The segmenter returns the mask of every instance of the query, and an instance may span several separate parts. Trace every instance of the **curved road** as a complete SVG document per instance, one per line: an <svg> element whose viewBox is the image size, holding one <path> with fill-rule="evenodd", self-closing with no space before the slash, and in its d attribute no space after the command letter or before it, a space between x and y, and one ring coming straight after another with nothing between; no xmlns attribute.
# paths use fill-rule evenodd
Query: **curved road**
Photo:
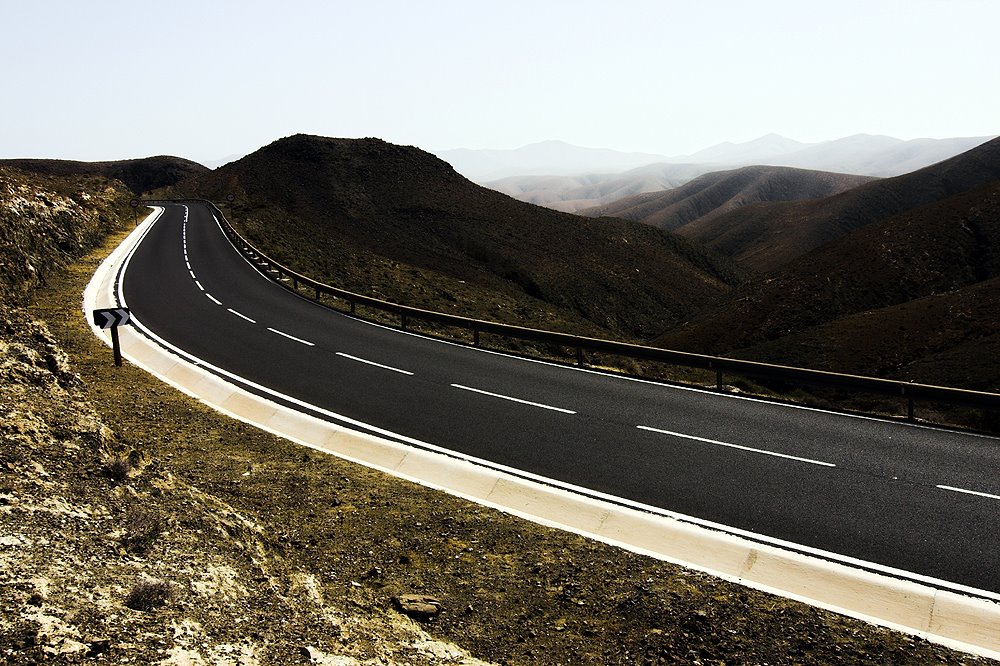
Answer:
<svg viewBox="0 0 1000 666"><path fill-rule="evenodd" d="M941 588L954 584L1000 594L1000 474L1000 439L793 407L640 381L521 359L424 338L357 320L301 298L262 276L232 248L209 209L200 205L169 205L138 246L121 278L123 295L135 319L161 339L218 368L288 397L286 402L313 404L325 418L418 446L439 447L564 484L689 516L769 541L781 540L834 559L853 558L934 579Z"/></svg>

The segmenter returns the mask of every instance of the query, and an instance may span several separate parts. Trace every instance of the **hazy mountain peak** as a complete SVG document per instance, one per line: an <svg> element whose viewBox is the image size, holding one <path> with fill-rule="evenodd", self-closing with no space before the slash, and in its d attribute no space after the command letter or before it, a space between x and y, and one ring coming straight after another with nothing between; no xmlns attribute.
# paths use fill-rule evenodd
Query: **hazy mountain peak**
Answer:
<svg viewBox="0 0 1000 666"><path fill-rule="evenodd" d="M724 164L747 164L761 161L797 151L810 145L783 136L775 133L769 133L756 139L741 143L726 142L720 143L688 156L684 159L689 162L708 162Z"/></svg>
<svg viewBox="0 0 1000 666"><path fill-rule="evenodd" d="M448 162L460 173L477 182L485 182L517 175L535 175L556 176L619 172L657 162L669 161L666 156L648 153L632 153L600 148L590 148L578 146L559 140L546 140L507 150L476 150L460 149L440 151L435 153L442 159Z"/></svg>

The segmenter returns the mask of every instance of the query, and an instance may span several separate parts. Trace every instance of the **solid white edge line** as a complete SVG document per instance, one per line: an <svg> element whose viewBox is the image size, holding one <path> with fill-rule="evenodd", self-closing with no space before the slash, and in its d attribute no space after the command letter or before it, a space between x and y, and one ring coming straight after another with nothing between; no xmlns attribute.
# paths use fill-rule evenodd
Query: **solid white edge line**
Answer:
<svg viewBox="0 0 1000 666"><path fill-rule="evenodd" d="M268 326L267 330L292 340L308 346L315 346L315 344L306 340L296 337L282 331L269 327Z"/></svg>
<svg viewBox="0 0 1000 666"><path fill-rule="evenodd" d="M535 474L448 449L356 420L306 402L245 379L196 357L164 340L133 320L139 330L163 347L170 350L181 358L223 377L229 378L255 390L322 415L392 439L495 470L504 472L564 490L727 534L827 560L946 590L967 594L1000 602L1000 593L981 589L797 543L669 510ZM848 415L810 407L790 405L732 394L720 394L710 390L662 384L651 380L618 376L592 370L510 355L497 351L473 348L453 342L433 339L434 341L519 360L648 384L779 406L784 406L838 416L885 422L881 419L857 415ZM362 323L404 334L429 339L413 333L358 319ZM941 431L940 428L903 423L891 422L896 425ZM125 270L135 250L142 241L140 238L125 260ZM120 290L115 295L124 307L128 307ZM216 218L219 229L228 243L228 238ZM254 265L243 257L249 266ZM991 439L1000 439L996 437L982 436Z"/></svg>
<svg viewBox="0 0 1000 666"><path fill-rule="evenodd" d="M372 361L341 352L336 352L336 355L355 361L406 375L413 376L413 372L408 371L397 368Z"/></svg>
<svg viewBox="0 0 1000 666"><path fill-rule="evenodd" d="M828 467L836 467L835 464L817 460L750 447L695 436L666 430L648 426L638 425L638 429L711 444L776 457L783 458L816 465Z"/></svg>
<svg viewBox="0 0 1000 666"><path fill-rule="evenodd" d="M451 384L452 387L459 389L489 396L513 402L572 415L578 413L571 410L530 401L510 396L495 393L479 389L458 384Z"/></svg>
<svg viewBox="0 0 1000 666"><path fill-rule="evenodd" d="M938 632L933 627L929 629L924 625L902 624L884 619L883 616L867 614L863 611L857 611L820 601L810 596L802 596L798 594L789 592L780 587L774 588L727 574L721 574L724 579L736 582L743 582L751 587L766 590L770 592L809 603L817 607L826 609L894 629L900 630L916 636L929 639L933 642L973 653L993 658L1000 658L1000 652L989 648L983 643L967 642L962 638L954 638L952 634ZM517 509L513 509L505 504L496 504L488 499L484 500L476 497L469 498L484 505L527 518L545 525L550 525L575 533L581 534L637 552L672 561L670 557L665 558L655 552L647 552L629 545L597 535L585 530L581 532L578 528L569 527L545 518L538 518L529 512L525 513ZM936 588L963 592L983 598L1000 599L1000 595L990 592L967 587L927 577L920 576L911 572L899 571L899 578L916 582L922 578L930 583L939 582ZM106 286L108 293L111 297L110 303L115 305L114 295L120 292L120 273L112 279L106 279L98 285L93 280L85 291L84 306L84 315L88 314L88 306L96 307L100 301L96 298L101 286ZM123 252L115 251L99 269L103 275L107 275L112 266L120 264L122 254L131 248L122 247ZM152 374L186 394L199 399L196 395L184 386L145 366L139 365ZM290 439L306 446L312 446L308 443L300 441L294 437L264 425L255 424L267 431ZM858 561L861 566L866 566L871 570L886 570L891 574L893 569L862 561ZM180 350L173 349L181 359L185 359L189 362L196 362L195 357ZM110 344L109 340L85 317L95 334L107 344ZM218 411L243 421L248 422L246 418L229 412L221 407L215 406ZM950 609L950 613L946 619L949 620L958 618L961 611ZM847 561L851 559L831 553L832 557L826 559L832 559L836 561ZM154 207L154 213L147 217L147 222L155 221L158 212L162 212L162 209L158 211ZM404 474L396 472L397 476L423 483L420 478L412 478ZM677 559L677 563L699 569L698 565ZM796 544L791 544L793 551L804 552L808 550ZM377 464L358 460L354 461L381 469ZM447 492L453 492L444 487L429 483L430 487L438 487ZM723 532L733 533L732 527L728 529L724 526L720 526ZM653 509L652 514L667 515L661 510ZM147 331L150 340L156 340L156 337ZM136 243L136 237L132 236L127 241ZM166 348L170 347L169 343L158 342ZM620 505L627 504L619 499L615 502ZM681 519L686 518L682 515L678 514L673 517ZM591 497L596 496L592 491L587 491ZM125 261L126 266L131 256L129 255ZM453 493L459 496L465 496L461 493ZM126 306L124 302L120 302L120 306ZM350 460L350 456L342 456ZM135 245L130 249L134 251ZM717 572L712 575L719 575ZM144 231L149 231L147 227ZM697 523L696 521L686 521Z"/></svg>
<svg viewBox="0 0 1000 666"><path fill-rule="evenodd" d="M223 306L222 302L217 299L209 293L205 291L205 295L216 304L220 306Z"/></svg>
<svg viewBox="0 0 1000 666"><path fill-rule="evenodd" d="M253 324L257 324L257 321L231 308L227 308L227 311Z"/></svg>
<svg viewBox="0 0 1000 666"><path fill-rule="evenodd" d="M970 490L946 485L937 485L936 487L940 489L951 491L959 493L977 496L996 500L1000 500L1000 495L997 495L983 492Z"/></svg>

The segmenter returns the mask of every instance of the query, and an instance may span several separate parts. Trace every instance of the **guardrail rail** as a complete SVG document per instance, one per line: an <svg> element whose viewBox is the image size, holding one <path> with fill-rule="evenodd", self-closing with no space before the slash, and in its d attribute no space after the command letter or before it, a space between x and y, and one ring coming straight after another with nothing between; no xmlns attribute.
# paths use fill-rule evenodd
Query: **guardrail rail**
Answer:
<svg viewBox="0 0 1000 666"><path fill-rule="evenodd" d="M235 230L221 209L211 201L199 199L174 199L170 200L147 200L147 204L199 203L210 207L219 220L220 225L235 247L263 272L279 284L297 293L303 287L312 290L314 299L318 302L326 295L346 301L352 314L356 314L356 305L362 305L400 316L400 328L406 330L413 319L437 323L470 330L474 346L480 346L480 337L483 333L575 349L576 365L585 366L585 352L607 353L637 360L651 361L715 372L716 390L725 391L723 376L728 374L757 379L771 380L901 398L906 403L906 419L914 421L915 400L945 403L988 410L1000 411L1000 394L847 374L691 353L498 323L407 306L348 291L322 283L299 273L276 261L254 246Z"/></svg>

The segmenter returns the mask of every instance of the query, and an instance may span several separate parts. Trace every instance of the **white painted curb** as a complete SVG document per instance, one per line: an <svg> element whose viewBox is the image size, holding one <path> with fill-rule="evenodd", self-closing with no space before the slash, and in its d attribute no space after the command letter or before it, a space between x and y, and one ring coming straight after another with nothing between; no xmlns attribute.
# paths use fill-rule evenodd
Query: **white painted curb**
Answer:
<svg viewBox="0 0 1000 666"><path fill-rule="evenodd" d="M296 411L246 391L171 353L128 326L119 329L123 357L174 387L225 414L314 449L325 452L546 525L557 527L637 552L712 574L721 578L928 639L956 649L1000 660L1000 604L990 601L866 571L663 516L580 495L455 458L360 433ZM88 322L93 309L117 306L114 279L124 259L163 210L157 207L100 266L84 293L83 310ZM93 331L110 345L108 334L90 323Z"/></svg>

